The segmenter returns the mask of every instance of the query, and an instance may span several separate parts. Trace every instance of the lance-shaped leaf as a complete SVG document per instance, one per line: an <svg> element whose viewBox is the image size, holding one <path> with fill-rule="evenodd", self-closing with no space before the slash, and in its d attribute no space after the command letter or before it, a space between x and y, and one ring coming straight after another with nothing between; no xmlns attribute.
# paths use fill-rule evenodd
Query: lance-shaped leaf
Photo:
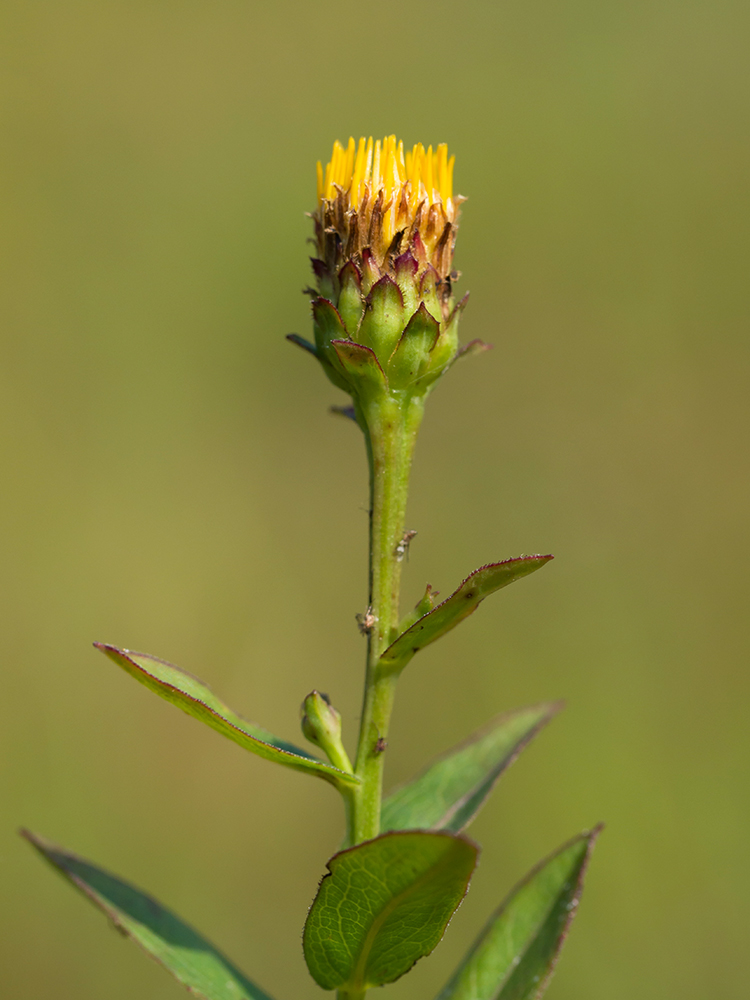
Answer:
<svg viewBox="0 0 750 1000"><path fill-rule="evenodd" d="M264 758L322 778L341 788L359 784L359 779L352 774L345 773L290 743L279 739L263 728L242 718L225 705L206 684L180 668L147 654L137 653L101 643L94 643L96 647L105 653L121 668L152 691L248 750Z"/></svg>
<svg viewBox="0 0 750 1000"><path fill-rule="evenodd" d="M478 847L466 839L449 834L414 831L386 834L338 853L328 863L329 873L323 879L309 913L303 936L304 955L312 976L323 989L337 989L354 993L395 981L438 944L451 917L465 895L478 856Z"/></svg>
<svg viewBox="0 0 750 1000"><path fill-rule="evenodd" d="M397 637L381 656L380 663L387 668L400 668L417 652L443 635L472 613L487 596L542 567L552 559L553 555L533 555L519 557L481 567L468 576L453 594L419 619Z"/></svg>
<svg viewBox="0 0 750 1000"><path fill-rule="evenodd" d="M472 821L485 802L499 777L536 733L564 706L562 702L542 704L514 711L500 716L436 760L412 781L393 792L382 804L381 830L416 829L443 829L458 833Z"/></svg>
<svg viewBox="0 0 750 1000"><path fill-rule="evenodd" d="M591 850L602 826L573 839L533 870L491 918L454 976L439 995L438 1000L537 1000L546 989L571 921L575 915Z"/></svg>
<svg viewBox="0 0 750 1000"><path fill-rule="evenodd" d="M132 939L192 993L204 1000L270 1000L269 995L248 979L223 955L195 931L154 899L126 882L32 833L22 830L22 834L42 855L59 872L110 918L116 928Z"/></svg>

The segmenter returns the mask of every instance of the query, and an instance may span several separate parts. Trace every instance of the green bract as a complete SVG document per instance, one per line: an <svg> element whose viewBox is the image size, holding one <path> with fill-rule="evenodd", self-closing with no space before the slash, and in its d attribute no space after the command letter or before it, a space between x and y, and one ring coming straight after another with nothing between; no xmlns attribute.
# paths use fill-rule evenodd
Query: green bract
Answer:
<svg viewBox="0 0 750 1000"><path fill-rule="evenodd" d="M352 260L345 264L333 282L332 298L317 297L312 304L316 354L331 381L357 399L371 398L388 393L424 395L458 355L458 321L466 299L456 305L448 298L449 311L446 317L436 294L437 275L431 268L420 274L417 259L408 251L394 261L394 276L385 274L373 283L369 255L365 255L365 275Z"/></svg>

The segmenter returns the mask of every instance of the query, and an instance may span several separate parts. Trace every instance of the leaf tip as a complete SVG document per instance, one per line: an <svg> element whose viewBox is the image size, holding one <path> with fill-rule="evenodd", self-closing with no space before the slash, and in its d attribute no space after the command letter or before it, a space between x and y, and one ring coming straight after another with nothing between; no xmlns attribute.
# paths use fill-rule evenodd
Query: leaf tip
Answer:
<svg viewBox="0 0 750 1000"><path fill-rule="evenodd" d="M545 718L550 720L558 715L567 707L567 703L565 699L558 699L553 701L542 703L539 707L545 710Z"/></svg>
<svg viewBox="0 0 750 1000"><path fill-rule="evenodd" d="M122 655L128 652L112 644L96 641L95 640L92 644L96 649L108 655Z"/></svg>
<svg viewBox="0 0 750 1000"><path fill-rule="evenodd" d="M47 860L51 860L50 855L50 851L54 849L55 845L41 836L24 827L20 827L17 832L25 840Z"/></svg>
<svg viewBox="0 0 750 1000"><path fill-rule="evenodd" d="M318 358L318 351L316 346L308 341L304 338L295 333L291 333L286 335L285 339L291 343L301 348L315 357Z"/></svg>

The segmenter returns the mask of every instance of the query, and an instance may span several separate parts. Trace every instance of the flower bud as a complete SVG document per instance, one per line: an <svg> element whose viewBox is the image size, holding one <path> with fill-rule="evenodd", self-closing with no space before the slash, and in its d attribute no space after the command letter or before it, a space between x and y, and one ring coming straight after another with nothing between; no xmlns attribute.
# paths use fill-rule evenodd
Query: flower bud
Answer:
<svg viewBox="0 0 750 1000"><path fill-rule="evenodd" d="M314 690L305 699L302 705L302 713L301 726L304 736L311 742L324 750L333 764L342 770L351 771L351 764L341 741L341 715L332 705L328 696Z"/></svg>
<svg viewBox="0 0 750 1000"><path fill-rule="evenodd" d="M327 740L340 738L341 730L341 719L340 714L332 705L328 696L314 690L305 699L302 706L302 730L306 738L311 742L319 746L323 747Z"/></svg>
<svg viewBox="0 0 750 1000"><path fill-rule="evenodd" d="M318 162L318 202L314 217L317 257L312 260L317 289L311 290L316 354L331 381L361 402L382 395L424 395L458 355L458 320L466 299L456 305L452 285L457 276L452 266L461 197L453 196L453 156L449 160L446 145L425 150L421 143L405 154L403 144L390 135L381 141L350 139L347 148L335 141L331 160L324 169Z"/></svg>

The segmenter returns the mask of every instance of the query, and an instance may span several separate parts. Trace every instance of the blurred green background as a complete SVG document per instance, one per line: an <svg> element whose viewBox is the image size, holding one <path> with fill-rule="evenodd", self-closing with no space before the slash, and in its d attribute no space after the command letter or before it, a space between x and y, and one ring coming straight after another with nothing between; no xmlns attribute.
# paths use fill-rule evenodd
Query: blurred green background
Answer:
<svg viewBox="0 0 750 1000"><path fill-rule="evenodd" d="M747 54L750 7L740 0L594 0L345 4L83 0L6 0L0 10L2 119L1 594L0 871L2 996L168 1000L181 990L35 857L14 831L22 823L147 888L208 935L279 1000L318 995L304 968L299 938L307 907L341 830L341 808L331 788L249 756L140 688L89 646L98 639L161 655L204 677L233 707L287 738L298 739L298 704L313 686L331 693L354 741L364 648L353 619L366 600L366 468L359 431L326 410L345 399L283 334L309 331L307 257L316 159L327 157L333 138L395 132L408 143L447 141L457 156L457 188L467 196L456 261L473 296L461 332L494 342L495 351L459 365L433 395L416 460L408 524L419 531L406 572L405 601L414 602L427 579L445 593L479 563L538 550L557 554L551 568L490 600L471 621L419 657L403 676L388 754L387 783L398 783L498 711L564 695L569 708L519 759L471 831L485 848L473 889L437 952L389 991L394 1000L432 997L501 896L536 861L578 830L606 820L578 920L549 993L550 1000L738 1000L747 996L748 860L748 320L750 93Z"/></svg>

